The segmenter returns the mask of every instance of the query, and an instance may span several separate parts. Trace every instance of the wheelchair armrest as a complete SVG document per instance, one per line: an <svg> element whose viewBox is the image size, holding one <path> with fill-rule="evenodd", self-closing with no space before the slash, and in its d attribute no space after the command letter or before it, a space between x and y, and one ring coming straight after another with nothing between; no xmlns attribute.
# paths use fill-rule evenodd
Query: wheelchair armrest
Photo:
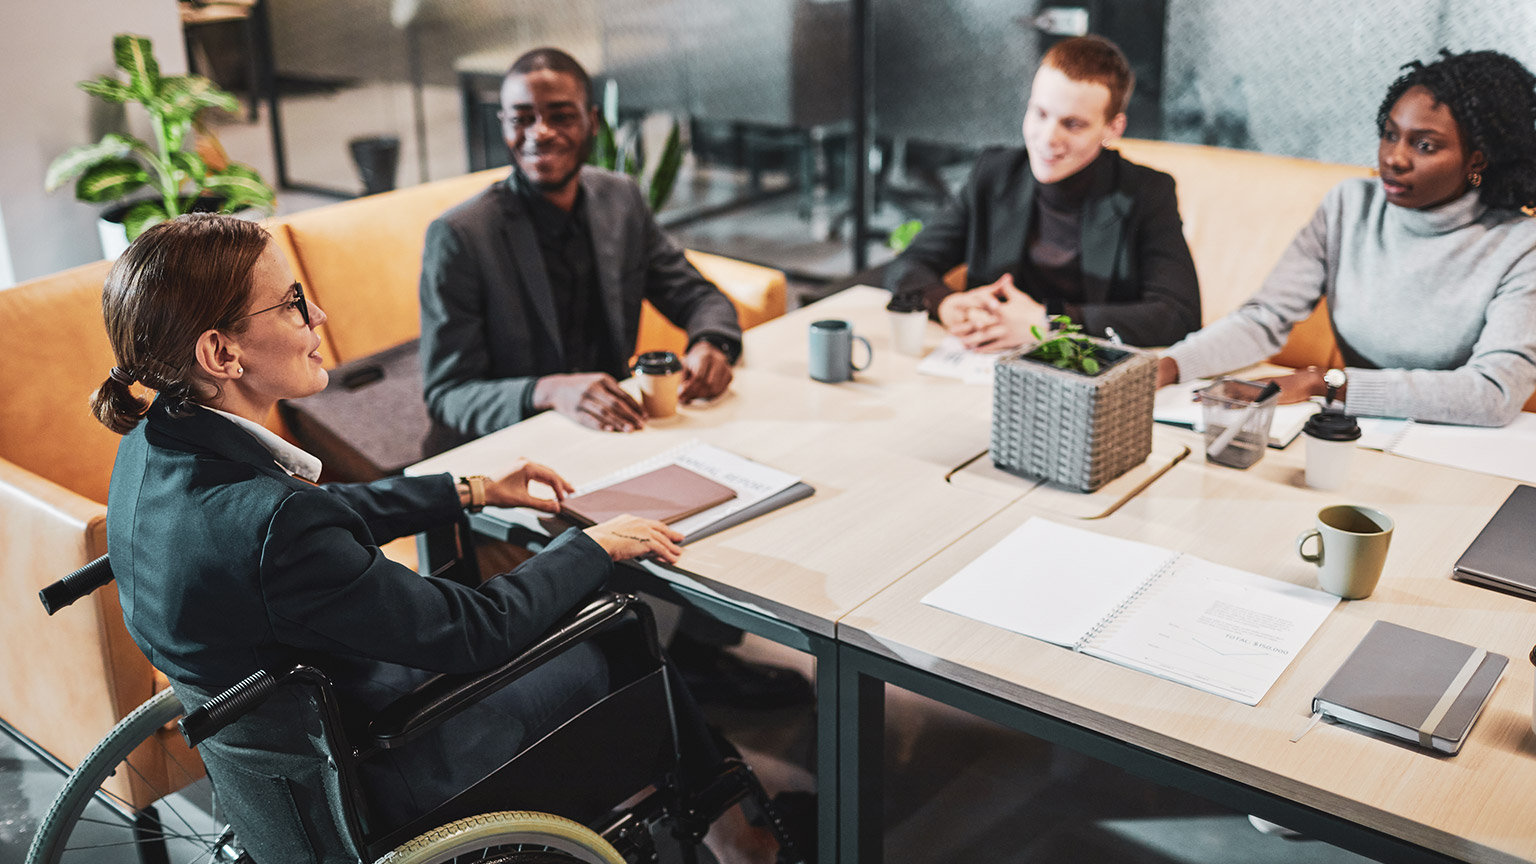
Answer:
<svg viewBox="0 0 1536 864"><path fill-rule="evenodd" d="M193 748L264 702L277 687L293 680L304 681L316 687L323 707L332 725L339 729L339 716L330 679L317 669L303 665L297 665L279 677L265 670L259 670L206 702L183 717L178 724L186 743Z"/></svg>
<svg viewBox="0 0 1536 864"><path fill-rule="evenodd" d="M373 745L383 749L399 747L495 691L537 668L610 624L627 616L635 617L644 629L657 663L661 660L651 610L634 595L606 593L554 628L519 655L501 666L486 672L435 676L384 708L372 721L368 731Z"/></svg>
<svg viewBox="0 0 1536 864"><path fill-rule="evenodd" d="M39 591L39 599L48 615L52 615L114 580L114 576L107 555L103 555Z"/></svg>

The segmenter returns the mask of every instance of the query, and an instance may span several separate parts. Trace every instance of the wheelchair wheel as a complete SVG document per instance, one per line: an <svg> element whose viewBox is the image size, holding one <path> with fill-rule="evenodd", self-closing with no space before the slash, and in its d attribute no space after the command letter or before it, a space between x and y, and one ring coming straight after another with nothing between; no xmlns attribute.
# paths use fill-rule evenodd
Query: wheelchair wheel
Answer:
<svg viewBox="0 0 1536 864"><path fill-rule="evenodd" d="M455 821L422 834L379 859L375 864L446 864L463 856L466 861L503 862L507 864L556 864L560 862L582 862L586 864L626 864L619 853L597 833L574 821L553 814L523 811L505 811L488 813Z"/></svg>
<svg viewBox="0 0 1536 864"><path fill-rule="evenodd" d="M160 691L120 721L68 777L44 819L27 853L26 864L69 864L99 860L106 849L137 848L143 861L173 861L234 862L241 857L226 827L201 808L177 793L198 778L193 769L181 765L162 741L162 729L183 715L182 705L170 688ZM169 775L159 766L176 765L180 772ZM138 807L120 791L131 787Z"/></svg>

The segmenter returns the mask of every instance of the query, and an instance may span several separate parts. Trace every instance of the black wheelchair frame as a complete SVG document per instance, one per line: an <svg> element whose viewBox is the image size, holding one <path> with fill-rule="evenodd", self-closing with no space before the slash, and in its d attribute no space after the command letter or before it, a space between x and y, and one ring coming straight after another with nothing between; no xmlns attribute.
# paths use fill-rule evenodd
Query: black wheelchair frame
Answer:
<svg viewBox="0 0 1536 864"><path fill-rule="evenodd" d="M710 825L729 808L749 798L779 845L780 863L804 861L751 768L738 758L726 757L702 788L685 788L679 773L677 721L666 666L650 608L633 595L606 593L557 625L507 664L479 674L437 675L377 713L360 734L349 736L335 688L322 671L304 664L279 673L259 671L186 714L179 722L183 737L193 748L257 707L281 686L303 686L314 695L326 743L338 771L343 803L340 823L368 862L439 826L488 812L526 810L557 814L593 829L629 862L657 861L656 832L669 832L685 864L697 861L697 849ZM435 809L402 825L372 830L358 765L384 751L402 747L497 690L542 666L572 646L614 631L628 621L637 627L645 650L629 680L519 752L515 757ZM106 555L39 591L42 604L50 615L114 580Z"/></svg>

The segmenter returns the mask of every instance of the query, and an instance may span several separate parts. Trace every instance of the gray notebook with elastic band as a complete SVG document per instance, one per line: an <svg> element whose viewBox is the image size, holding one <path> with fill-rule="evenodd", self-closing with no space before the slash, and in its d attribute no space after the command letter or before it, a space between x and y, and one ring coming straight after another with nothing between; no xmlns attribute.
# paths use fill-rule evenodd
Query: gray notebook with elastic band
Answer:
<svg viewBox="0 0 1536 864"><path fill-rule="evenodd" d="M1326 717L1396 737L1429 749L1451 754L1458 752L1507 664L1507 657L1453 640L1387 622L1377 620L1351 654L1313 699L1313 711Z"/></svg>
<svg viewBox="0 0 1536 864"><path fill-rule="evenodd" d="M1536 487L1521 485L1516 488L1456 563L1453 572L1454 579L1489 586L1536 600Z"/></svg>

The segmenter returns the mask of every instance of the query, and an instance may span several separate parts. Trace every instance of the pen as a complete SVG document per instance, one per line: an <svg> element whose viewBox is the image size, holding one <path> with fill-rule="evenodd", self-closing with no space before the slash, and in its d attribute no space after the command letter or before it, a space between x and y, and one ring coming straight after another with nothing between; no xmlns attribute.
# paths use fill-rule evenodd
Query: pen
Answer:
<svg viewBox="0 0 1536 864"><path fill-rule="evenodd" d="M1271 380L1258 395L1255 399L1243 408L1237 417L1207 449L1206 453L1207 459L1213 459L1220 455L1230 444L1246 422L1250 414L1261 404L1280 391L1280 386L1277 381Z"/></svg>

